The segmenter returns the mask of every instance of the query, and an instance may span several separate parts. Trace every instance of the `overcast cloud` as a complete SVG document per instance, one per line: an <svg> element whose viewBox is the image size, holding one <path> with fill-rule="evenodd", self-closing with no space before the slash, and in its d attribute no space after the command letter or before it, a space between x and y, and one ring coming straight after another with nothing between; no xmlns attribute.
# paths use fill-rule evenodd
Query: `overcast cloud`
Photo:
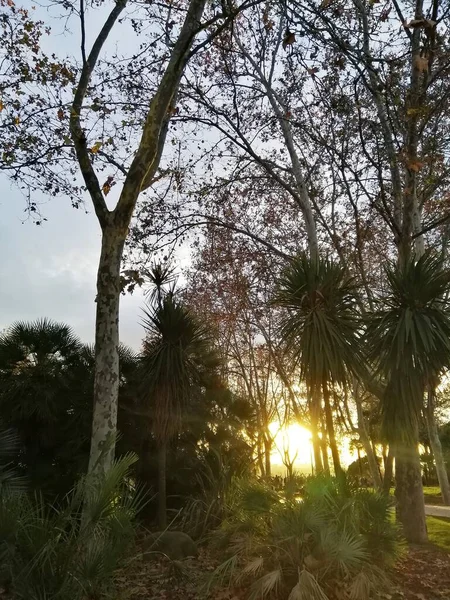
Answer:
<svg viewBox="0 0 450 600"><path fill-rule="evenodd" d="M46 317L69 324L84 342L94 342L96 275L100 249L100 229L87 195L86 203L87 215L84 209L72 209L70 202L60 198L48 200L42 207L42 213L48 220L41 226L36 226L30 221L22 222L26 216L24 212L25 201L20 192L10 183L5 175L0 173L0 250L2 259L0 263L0 331L17 320L31 320ZM53 13L37 5L34 17L44 19L52 28L52 35L42 37L43 50L51 53L79 55L79 38L78 23L74 22L68 31L66 20L54 19ZM144 302L142 292L138 290L131 295L121 297L120 329L121 341L135 349L139 349L142 337L142 328L139 323ZM106 6L90 14L87 36L89 46L100 27L106 13ZM116 40L113 35L109 45L114 46ZM30 0L22 0L22 5L27 6ZM123 26L119 33L124 35Z"/></svg>
<svg viewBox="0 0 450 600"><path fill-rule="evenodd" d="M70 324L84 342L94 342L96 272L100 247L100 230L95 216L88 205L89 215L84 210L71 208L70 202L59 199L51 200L41 208L48 221L41 226L36 226L30 221L23 223L25 202L20 194L3 175L0 179L0 250L2 258L0 265L0 330L17 320L32 320L45 317ZM143 304L143 294L139 291L121 298L121 340L135 349L139 349L142 336L142 329L139 323Z"/></svg>

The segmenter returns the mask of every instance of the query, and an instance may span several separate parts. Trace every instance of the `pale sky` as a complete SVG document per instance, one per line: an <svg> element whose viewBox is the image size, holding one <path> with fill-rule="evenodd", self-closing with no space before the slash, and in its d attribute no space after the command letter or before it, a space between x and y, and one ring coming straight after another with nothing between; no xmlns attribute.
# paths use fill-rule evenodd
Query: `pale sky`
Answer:
<svg viewBox="0 0 450 600"><path fill-rule="evenodd" d="M86 194L86 210L72 208L69 199L51 198L42 207L42 214L49 220L39 227L29 221L23 224L25 201L18 189L8 181L6 175L0 172L0 282L0 331L17 320L31 320L46 317L69 324L84 342L94 342L96 276L100 247L100 230L88 196ZM37 4L33 16L44 20L52 27L52 35L42 37L43 50L49 53L78 55L79 34L77 21L70 25L71 33L64 29L68 24ZM131 295L121 297L120 332L122 342L138 350L143 336L140 321L144 300L142 291L138 290ZM104 17L106 6L90 14L87 33L88 45L99 29ZM17 4L29 9L36 4L30 0L17 0ZM124 35L123 28L116 33Z"/></svg>
<svg viewBox="0 0 450 600"><path fill-rule="evenodd" d="M9 183L6 177L0 174L0 264L0 330L17 320L31 320L46 317L69 324L84 342L94 342L95 298L95 284L100 245L100 229L95 215L87 201L88 215L81 209L72 209L69 200L51 199L41 208L48 221L39 227L28 221L23 224L25 201L17 189ZM122 342L138 350L142 337L142 328L139 323L144 302L142 293L139 289L132 295L123 296L121 300L120 331Z"/></svg>

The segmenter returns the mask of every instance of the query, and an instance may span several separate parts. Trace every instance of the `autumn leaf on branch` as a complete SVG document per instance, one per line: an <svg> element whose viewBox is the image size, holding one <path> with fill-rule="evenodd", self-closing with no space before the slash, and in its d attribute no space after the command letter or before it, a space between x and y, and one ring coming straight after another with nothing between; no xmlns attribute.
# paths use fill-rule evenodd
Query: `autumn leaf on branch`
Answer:
<svg viewBox="0 0 450 600"><path fill-rule="evenodd" d="M406 163L407 168L412 171L416 173L418 173L424 165L424 163L416 159L415 160L411 160Z"/></svg>
<svg viewBox="0 0 450 600"><path fill-rule="evenodd" d="M272 30L274 25L274 21L269 18L269 11L268 6L266 6L263 12L263 14L262 18L265 30L268 31Z"/></svg>
<svg viewBox="0 0 450 600"><path fill-rule="evenodd" d="M108 176L107 180L105 182L102 187L102 191L106 197L109 193L113 185L115 185L114 179L113 176Z"/></svg>
<svg viewBox="0 0 450 600"><path fill-rule="evenodd" d="M293 45L296 39L295 34L288 29L287 28L283 42L283 49L286 49L288 46Z"/></svg>
<svg viewBox="0 0 450 600"><path fill-rule="evenodd" d="M100 149L102 145L102 142L98 141L91 147L91 149L90 150L92 154L97 154Z"/></svg>
<svg viewBox="0 0 450 600"><path fill-rule="evenodd" d="M413 60L413 64L416 69L420 72L424 73L428 72L428 58L418 54L414 56Z"/></svg>

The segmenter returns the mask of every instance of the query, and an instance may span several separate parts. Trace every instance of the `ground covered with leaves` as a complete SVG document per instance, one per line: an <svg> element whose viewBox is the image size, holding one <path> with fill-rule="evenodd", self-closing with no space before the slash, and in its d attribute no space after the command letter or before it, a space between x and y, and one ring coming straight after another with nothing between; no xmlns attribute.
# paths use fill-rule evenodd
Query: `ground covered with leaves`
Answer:
<svg viewBox="0 0 450 600"><path fill-rule="evenodd" d="M425 547L411 547L408 552L398 563L393 574L393 579L398 587L398 591L384 597L388 600L402 599L407 600L450 600L450 554L438 548L431 546Z"/></svg>
<svg viewBox="0 0 450 600"><path fill-rule="evenodd" d="M136 558L118 572L116 580L119 600L246 600L248 593L246 589L231 589L227 586L219 586L208 592L208 584L210 577L219 562L206 551L201 549L198 557L178 562L162 558L150 561L143 558ZM388 591L380 594L380 600L450 600L450 554L430 544L425 547L411 547L399 561L389 577L393 586ZM345 600L342 598L333 598L332 600Z"/></svg>

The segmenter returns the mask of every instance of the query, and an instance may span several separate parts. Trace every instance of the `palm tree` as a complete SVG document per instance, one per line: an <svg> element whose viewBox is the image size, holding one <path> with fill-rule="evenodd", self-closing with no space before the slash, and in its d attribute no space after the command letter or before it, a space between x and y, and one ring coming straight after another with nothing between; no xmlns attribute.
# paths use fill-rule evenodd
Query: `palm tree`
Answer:
<svg viewBox="0 0 450 600"><path fill-rule="evenodd" d="M399 514L407 539L412 542L424 542L427 538L420 461L418 449L419 421L424 404L424 395L427 387L434 388L444 368L450 367L450 306L446 296L450 280L450 271L444 268L441 258L427 252L416 262L412 258L402 266L392 265L386 269L388 292L379 300L376 310L370 317L366 333L369 358L386 381L385 393L382 398L382 421L384 434L394 449L396 464L396 492Z"/></svg>
<svg viewBox="0 0 450 600"><path fill-rule="evenodd" d="M143 399L151 408L151 419L153 432L158 445L158 518L161 529L166 527L166 468L168 444L180 430L185 412L190 402L208 383L208 378L214 375L219 363L217 356L213 349L211 333L207 326L200 322L193 313L174 297L173 293L169 293L158 301L156 307L149 307L145 312L144 327L147 333L141 363L142 376L141 381Z"/></svg>
<svg viewBox="0 0 450 600"><path fill-rule="evenodd" d="M338 475L341 469L334 429L330 389L333 385L346 385L351 375L360 372L362 364L360 349L360 321L357 308L357 288L354 280L349 274L346 268L330 260L321 258L312 260L302 253L293 260L285 270L278 282L274 303L287 310L281 320L280 333L300 367L301 376L305 381L309 390L311 411L311 428L316 468L319 472L322 468L319 429L322 396L324 405L325 421L331 449L335 471Z"/></svg>
<svg viewBox="0 0 450 600"><path fill-rule="evenodd" d="M64 491L71 487L74 478L84 467L83 460L87 458L89 429L92 408L92 390L87 391L86 383L90 376L90 371L81 361L83 346L68 326L45 319L31 323L16 322L0 338L0 409L5 426L13 428L19 435L21 442L20 457L15 458L29 473L34 483L39 485L45 482L45 486L53 492Z"/></svg>

